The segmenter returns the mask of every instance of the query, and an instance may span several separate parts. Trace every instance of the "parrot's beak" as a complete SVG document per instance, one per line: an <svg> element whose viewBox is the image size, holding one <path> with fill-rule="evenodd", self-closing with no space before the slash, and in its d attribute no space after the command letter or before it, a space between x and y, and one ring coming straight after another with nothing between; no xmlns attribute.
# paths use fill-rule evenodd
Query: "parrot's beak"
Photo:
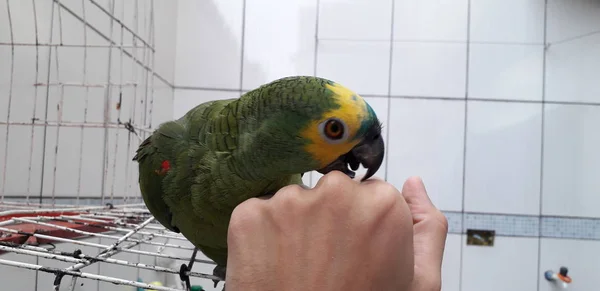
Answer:
<svg viewBox="0 0 600 291"><path fill-rule="evenodd" d="M351 178L355 178L355 172L361 164L368 171L360 181L364 181L373 176L378 170L383 162L385 151L384 141L381 135L381 124L374 124L369 130L364 139L349 152L341 156L333 162L324 168L317 170L320 174L326 174L334 170L339 170L346 174Z"/></svg>

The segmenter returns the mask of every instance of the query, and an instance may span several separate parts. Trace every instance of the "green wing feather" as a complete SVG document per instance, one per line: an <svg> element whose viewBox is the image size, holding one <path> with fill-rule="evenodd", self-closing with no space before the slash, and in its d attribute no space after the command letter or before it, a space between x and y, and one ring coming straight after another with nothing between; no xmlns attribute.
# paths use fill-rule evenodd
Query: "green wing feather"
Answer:
<svg viewBox="0 0 600 291"><path fill-rule="evenodd" d="M139 162L139 181L141 193L145 203L150 211L161 224L170 230L179 233L180 231L177 227L172 224L172 211L162 198L164 194L163 186L164 175L158 174L162 169L163 161L169 160L173 152L173 146L178 140L177 135L175 133L177 129L182 127L175 122L170 122L162 125L156 132L141 143L133 159Z"/></svg>
<svg viewBox="0 0 600 291"><path fill-rule="evenodd" d="M188 128L201 126L205 122L195 123L190 123L188 116L196 112L204 110L211 105L214 101L199 105L193 109L185 116L178 120L171 121L161 124L157 130L145 140L140 145L133 160L139 162L139 181L141 193L145 203L150 211L161 224L170 230L176 232L180 232L179 228L174 224L173 217L173 213L177 209L171 209L172 205L170 206L165 200L166 195L170 192L179 192L178 189L185 189L190 183L185 181L190 179L190 175L189 167L183 167L179 166L190 162L181 155L182 150L186 152L185 148L195 139L190 137ZM169 189L168 185L165 181L173 180L172 173L176 173L179 178L175 180L183 183L178 185L177 189ZM168 161L170 167L168 172L164 173L160 173L164 161ZM196 155L202 155L204 151L195 151Z"/></svg>

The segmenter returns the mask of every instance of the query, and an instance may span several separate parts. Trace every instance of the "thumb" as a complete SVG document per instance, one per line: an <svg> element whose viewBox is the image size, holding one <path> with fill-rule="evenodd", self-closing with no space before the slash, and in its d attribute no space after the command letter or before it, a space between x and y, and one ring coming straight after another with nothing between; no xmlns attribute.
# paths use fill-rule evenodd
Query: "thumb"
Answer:
<svg viewBox="0 0 600 291"><path fill-rule="evenodd" d="M416 279L421 276L427 276L425 282L437 281L441 279L441 266L442 260L448 228L447 218L434 205L427 194L423 181L418 177L410 177L405 183L402 189L402 193L408 205L413 217L414 233L415 263L416 271L415 275Z"/></svg>
<svg viewBox="0 0 600 291"><path fill-rule="evenodd" d="M440 214L438 210L433 204L428 195L422 180L420 177L411 177L406 180L403 186L402 191L403 195L409 206L414 219L419 221L428 217L435 214Z"/></svg>

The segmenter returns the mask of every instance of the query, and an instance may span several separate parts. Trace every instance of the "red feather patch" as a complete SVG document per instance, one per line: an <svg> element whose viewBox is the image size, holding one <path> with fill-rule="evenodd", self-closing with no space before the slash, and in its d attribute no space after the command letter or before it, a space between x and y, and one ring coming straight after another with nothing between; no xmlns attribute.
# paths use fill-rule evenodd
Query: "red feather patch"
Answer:
<svg viewBox="0 0 600 291"><path fill-rule="evenodd" d="M161 164L161 168L159 170L155 170L155 172L159 175L163 175L167 173L170 169L171 168L170 163L168 160L164 160Z"/></svg>

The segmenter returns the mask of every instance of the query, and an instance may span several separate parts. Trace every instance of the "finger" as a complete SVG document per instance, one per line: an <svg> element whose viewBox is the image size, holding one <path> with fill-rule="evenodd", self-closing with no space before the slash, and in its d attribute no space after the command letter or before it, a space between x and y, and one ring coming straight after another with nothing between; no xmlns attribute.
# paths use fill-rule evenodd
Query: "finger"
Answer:
<svg viewBox="0 0 600 291"><path fill-rule="evenodd" d="M402 191L413 216L415 247L415 260L424 268L434 270L438 268L441 264L447 233L447 221L445 217L433 204L428 196L422 180L417 177L410 177L405 183Z"/></svg>
<svg viewBox="0 0 600 291"><path fill-rule="evenodd" d="M416 208L419 212L429 212L437 210L430 199L425 188L423 181L420 177L411 177L406 180L403 186L402 191L404 197L409 205Z"/></svg>

